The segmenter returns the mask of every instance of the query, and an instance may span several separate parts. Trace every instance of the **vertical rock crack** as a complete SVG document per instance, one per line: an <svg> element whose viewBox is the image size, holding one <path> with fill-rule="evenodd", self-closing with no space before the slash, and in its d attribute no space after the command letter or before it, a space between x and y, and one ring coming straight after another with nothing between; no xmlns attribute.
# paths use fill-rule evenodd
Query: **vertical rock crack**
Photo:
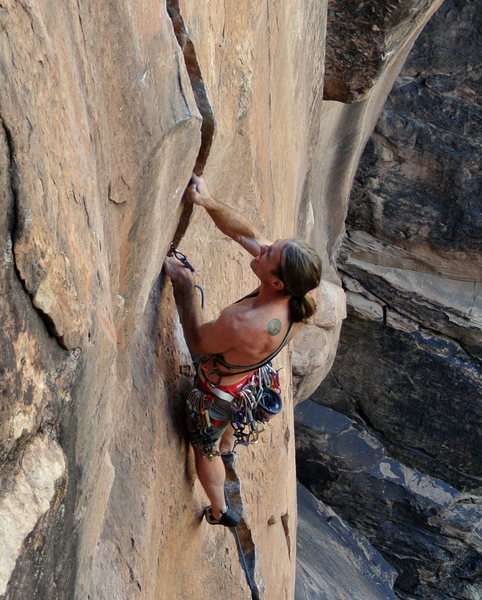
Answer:
<svg viewBox="0 0 482 600"><path fill-rule="evenodd" d="M260 600L261 587L255 579L256 551L251 531L243 517L237 527L233 530L241 564L248 584L251 590L252 600ZM240 482L234 469L228 467L225 492L228 505L233 508L239 514L243 514Z"/></svg>
<svg viewBox="0 0 482 600"><path fill-rule="evenodd" d="M178 0L166 0L167 11L172 22L175 35L183 54L185 64L197 106L202 118L201 133L201 144L193 171L198 175L202 175L208 158L215 130L215 118L208 97L194 45L189 35L181 14ZM243 569L254 600L259 600L261 590L255 580L255 565L256 553L251 531L243 518L235 531L235 536L241 563ZM240 482L234 471L230 469L226 485L226 495L230 505L234 505L238 513L242 514L242 501L240 491ZM184 208L173 241L173 245L177 246L185 233L192 213L192 205L184 201ZM181 94L182 92L182 85L180 81Z"/></svg>
<svg viewBox="0 0 482 600"><path fill-rule="evenodd" d="M215 119L210 103L193 43L189 36L188 32L181 14L178 0L166 0L166 8L173 25L173 29L177 40L183 54L185 66L188 74L197 106L202 118L201 131L201 144L193 171L198 175L202 175L208 158L215 130ZM174 246L178 245L188 226L192 211L192 205L184 201L184 207L173 241ZM180 81L180 88L182 94L182 85Z"/></svg>

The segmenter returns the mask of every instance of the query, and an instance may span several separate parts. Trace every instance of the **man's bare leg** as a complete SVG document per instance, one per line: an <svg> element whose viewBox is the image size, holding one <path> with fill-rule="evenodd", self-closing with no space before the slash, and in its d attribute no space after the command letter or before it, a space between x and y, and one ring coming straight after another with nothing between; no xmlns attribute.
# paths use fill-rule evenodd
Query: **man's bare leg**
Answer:
<svg viewBox="0 0 482 600"><path fill-rule="evenodd" d="M220 441L220 446L219 451L222 453L228 453L233 451L235 439L233 426L229 425L226 429Z"/></svg>
<svg viewBox="0 0 482 600"><path fill-rule="evenodd" d="M195 463L197 475L211 503L211 508L214 518L219 519L221 516L221 511L226 511L226 504L224 492L224 486L226 473L224 465L220 456L216 456L211 460L202 454L202 449L199 447L194 447L195 455Z"/></svg>

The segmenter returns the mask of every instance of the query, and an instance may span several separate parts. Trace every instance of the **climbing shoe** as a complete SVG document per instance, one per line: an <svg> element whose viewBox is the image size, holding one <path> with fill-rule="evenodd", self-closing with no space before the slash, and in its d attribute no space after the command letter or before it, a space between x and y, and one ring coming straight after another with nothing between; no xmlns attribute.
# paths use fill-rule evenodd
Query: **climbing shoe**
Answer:
<svg viewBox="0 0 482 600"><path fill-rule="evenodd" d="M235 459L235 455L234 451L230 451L230 452L221 453L221 458L225 466L226 467L230 469L234 469Z"/></svg>
<svg viewBox="0 0 482 600"><path fill-rule="evenodd" d="M211 506L206 508L204 513L206 521L211 525L222 525L226 527L235 527L240 523L240 518L237 513L232 510L228 508L223 512L221 512L221 517L218 519L215 518L212 513Z"/></svg>

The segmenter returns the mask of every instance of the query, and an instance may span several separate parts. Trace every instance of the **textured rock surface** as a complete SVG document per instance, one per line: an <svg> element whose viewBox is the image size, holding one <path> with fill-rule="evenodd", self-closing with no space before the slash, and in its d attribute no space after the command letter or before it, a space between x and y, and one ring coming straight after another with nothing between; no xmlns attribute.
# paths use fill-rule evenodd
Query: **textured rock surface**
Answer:
<svg viewBox="0 0 482 600"><path fill-rule="evenodd" d="M397 322L396 327L379 322L362 320L350 312L350 318L344 326L334 370L312 398L363 422L376 431L392 455L424 471L460 486L479 487L481 470L480 435L482 414L480 402L481 392L480 372L454 342L448 339L437 339L427 330L403 331ZM374 349L378 355L374 361Z"/></svg>
<svg viewBox="0 0 482 600"><path fill-rule="evenodd" d="M322 432L314 414L300 416L302 423L298 443L300 477L311 490L367 535L399 573L394 590L404 598L480 598L480 524L482 516L480 497L482 405L481 345L482 341L480 193L480 54L481 2L446 1L420 35L390 96L365 151L355 180L347 218L347 235L338 258L348 302L348 317L342 328L340 343L333 369L311 398L353 418L324 413L326 431ZM474 496L457 492L454 488L474 491Z"/></svg>
<svg viewBox="0 0 482 600"><path fill-rule="evenodd" d="M222 2L157 2L62 3L54 8L44 1L2 2L0 7L1 225L3 253L0 302L2 311L1 502L6 511L17 501L29 447L47 436L59 455L39 454L50 474L38 503L36 491L22 492L25 518L9 539L8 554L1 570L3 598L96 599L251 597L232 533L200 523L201 512L206 501L194 476L192 460L184 435L181 402L193 374L169 290L158 275L182 214L181 198L193 168L204 164L214 192L253 218L268 236L309 235L314 224L299 214L306 177L318 149L311 142L319 136L326 4L281 3L226 5ZM255 582L260 598L288 598L293 595L296 525L293 421L287 389L285 414L274 422L256 450L247 450L236 472L242 480L241 499ZM183 241L208 297L207 317L254 285L243 255L216 233L201 211L196 211ZM209 107L216 120L216 136L205 126ZM285 351L283 386L288 388L291 368ZM333 320L332 356L340 323ZM177 39L167 9L176 22Z"/></svg>
<svg viewBox="0 0 482 600"><path fill-rule="evenodd" d="M375 437L343 415L308 400L298 406L295 412L297 427L297 454L298 476L301 482L352 525L369 538L398 573L395 583L395 591L400 598L423 598L429 600L445 600L449 598L473 599L478 597L482 560L482 502L480 496L461 493L444 482L414 470L387 456L382 446Z"/></svg>
<svg viewBox="0 0 482 600"><path fill-rule="evenodd" d="M335 512L318 500L303 486L298 483L298 564L295 600L331 600L335 598L348 598L352 600L396 600L397 596L393 593L393 581L396 575L393 569L370 544L367 540L337 516Z"/></svg>
<svg viewBox="0 0 482 600"><path fill-rule="evenodd" d="M425 20L427 11L431 10L433 3L429 0L393 0L378 3L369 1L353 2L346 0L330 0L328 7L326 54L326 68L324 92L325 99L348 103L357 102L370 95L376 82L387 70L393 55L397 55L405 43L412 40L414 25Z"/></svg>
<svg viewBox="0 0 482 600"><path fill-rule="evenodd" d="M65 474L65 462L63 453L59 445L55 441L49 442L48 437L44 435L33 438L23 449L18 471L10 474L8 482L4 479L2 484L9 487L8 492L3 494L0 500L0 519L1 523L0 540L2 551L0 562L0 595L5 593L9 579L22 548L23 543L28 534L32 531L40 518L48 511L56 493L56 486Z"/></svg>
<svg viewBox="0 0 482 600"><path fill-rule="evenodd" d="M295 403L308 397L316 390L318 383L326 377L333 363L342 322L346 315L345 295L340 287L324 280L316 291L315 296L318 309L312 321L303 328L296 339L291 359L293 396Z"/></svg>
<svg viewBox="0 0 482 600"><path fill-rule="evenodd" d="M442 0L430 2L408 2L333 2L329 3L331 24L327 29L327 40L331 35L332 30L339 32L338 39L334 33L332 40L327 42L327 83L324 90L326 100L323 105L318 154L319 160L311 171L307 189L310 198L321 198L322 202L312 204L314 220L316 224L312 237L317 247L327 251L324 257L327 265L326 277L336 283L338 276L333 260L337 255L345 233L345 220L348 208L348 200L362 151L375 126L380 112L390 90L415 40L431 16L441 4ZM371 16L377 18L377 22L371 30Z"/></svg>

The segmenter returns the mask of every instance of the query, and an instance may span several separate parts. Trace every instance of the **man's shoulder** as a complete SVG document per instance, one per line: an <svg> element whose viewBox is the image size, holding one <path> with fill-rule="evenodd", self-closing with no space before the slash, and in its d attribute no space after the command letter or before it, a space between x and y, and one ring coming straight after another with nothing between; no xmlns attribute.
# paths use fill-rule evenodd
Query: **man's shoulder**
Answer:
<svg viewBox="0 0 482 600"><path fill-rule="evenodd" d="M229 328L235 330L239 328L243 328L247 321L244 310L238 306L233 304L226 307L220 314L217 320L218 323L224 327Z"/></svg>

